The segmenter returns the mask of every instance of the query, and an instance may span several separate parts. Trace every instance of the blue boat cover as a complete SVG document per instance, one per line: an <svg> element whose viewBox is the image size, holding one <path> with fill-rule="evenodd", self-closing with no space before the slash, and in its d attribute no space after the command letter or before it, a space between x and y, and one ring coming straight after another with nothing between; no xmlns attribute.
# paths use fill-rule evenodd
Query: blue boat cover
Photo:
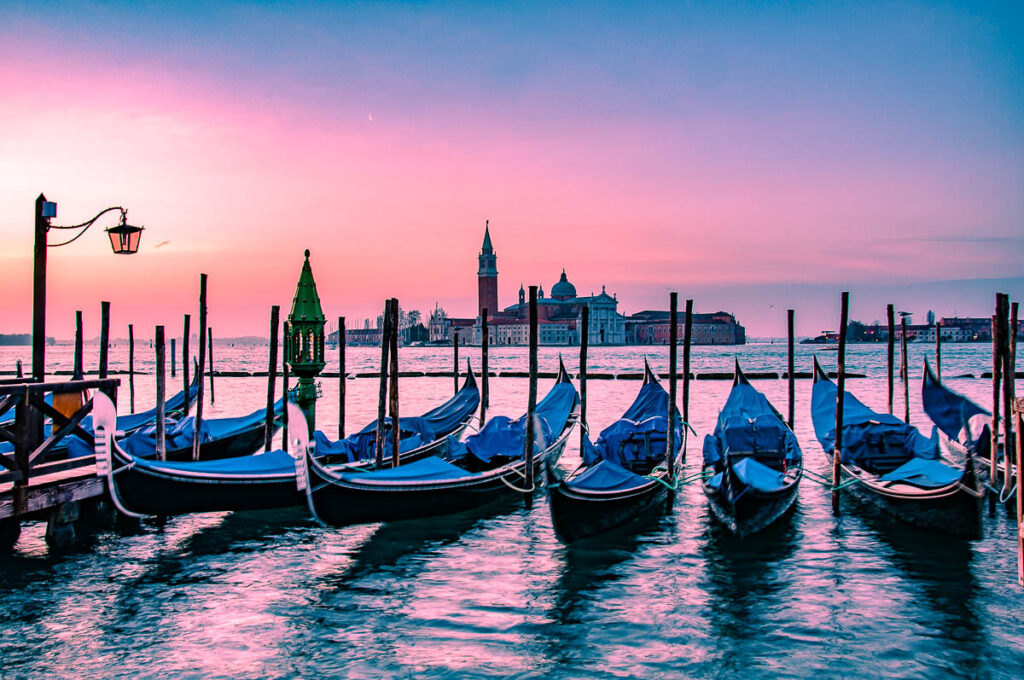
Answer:
<svg viewBox="0 0 1024 680"><path fill-rule="evenodd" d="M784 474L761 463L748 455L733 464L732 469L736 476L746 485L762 492L770 492L778 490L786 486Z"/></svg>
<svg viewBox="0 0 1024 680"><path fill-rule="evenodd" d="M710 487L716 490L720 488L723 480L724 472L718 472L707 479L706 484Z"/></svg>
<svg viewBox="0 0 1024 680"><path fill-rule="evenodd" d="M129 434L133 433L148 424L155 423L158 409L154 408L140 413L120 415L117 418L117 430ZM185 402L185 393L183 389L165 402L165 413L182 412ZM194 378L189 388L189 404L194 403L198 396L198 386ZM88 432L93 432L92 416L90 415L83 419L81 427Z"/></svg>
<svg viewBox="0 0 1024 680"><path fill-rule="evenodd" d="M890 414L879 414L867 407L847 391L844 400L844 423L842 460L846 463L852 463L864 468L875 469L885 472L892 471L913 457L936 460L939 456L937 439L923 436L918 430ZM834 447L837 386L830 380L822 375L813 385L812 392L811 414L816 437L826 452L831 452Z"/></svg>
<svg viewBox="0 0 1024 680"><path fill-rule="evenodd" d="M621 491L643 486L650 483L651 479L632 472L609 460L601 460L592 465L571 480L571 488L593 491Z"/></svg>
<svg viewBox="0 0 1024 680"><path fill-rule="evenodd" d="M600 432L597 441L592 443L588 437L584 439L582 457L585 466L592 466L603 460L611 461L621 466L635 464L641 461L664 461L667 442L669 395L658 381L652 380L642 386L635 400L619 419ZM675 448L677 452L682 447L683 425L677 409L676 416Z"/></svg>
<svg viewBox="0 0 1024 680"><path fill-rule="evenodd" d="M200 429L200 444L222 440L264 425L266 411L262 408L244 416L203 420ZM178 421L165 421L165 445L167 450L172 451L192 447L195 430L195 416L189 416ZM144 427L120 442L124 450L139 458L153 458L156 454L156 424ZM274 408L275 418L282 414L284 406L283 400L277 400Z"/></svg>
<svg viewBox="0 0 1024 680"><path fill-rule="evenodd" d="M777 412L764 395L748 383L741 382L733 386L719 416L714 433L705 437L703 451L705 465L712 465L723 459L727 452L752 453L762 459L771 458L791 464L801 460L802 453L795 435L784 423Z"/></svg>
<svg viewBox="0 0 1024 680"><path fill-rule="evenodd" d="M466 437L464 442L449 440L448 455L453 461L470 455L487 465L497 456L510 460L522 457L525 450L526 414L514 421L505 416L496 416L490 419L478 433ZM570 382L556 383L536 408L535 412L539 426L534 444L534 451L539 452L551 445L566 427L569 417L577 404L578 396L576 389Z"/></svg>
<svg viewBox="0 0 1024 680"><path fill-rule="evenodd" d="M925 412L940 430L949 438L968 446L988 438L990 412L963 396L947 388L932 375L930 369L926 369L922 389L922 399Z"/></svg>
<svg viewBox="0 0 1024 680"><path fill-rule="evenodd" d="M354 482L358 482L366 480L413 481L429 481L464 478L475 475L434 455L422 459L391 468L386 468L378 471L346 473L342 476Z"/></svg>
<svg viewBox="0 0 1024 680"><path fill-rule="evenodd" d="M362 430L342 440L331 440L322 432L318 430L314 432L315 452L317 456L329 455L350 462L369 460L375 458L376 432L376 420ZM400 431L399 452L409 451L434 441L437 437L428 420L424 418L413 418L400 418ZM385 459L392 456L392 443L390 435L384 437L383 446ZM390 429L391 419L386 417L385 422L386 428Z"/></svg>
<svg viewBox="0 0 1024 680"><path fill-rule="evenodd" d="M136 467L157 471L215 474L243 477L266 475L295 476L295 461L290 454L280 450L274 450L267 452L217 460L172 462L135 458L134 463Z"/></svg>
<svg viewBox="0 0 1024 680"><path fill-rule="evenodd" d="M400 452L413 450L453 431L475 411L479 404L480 396L475 380L470 379L451 399L418 417L400 417ZM313 437L317 457L328 455L352 462L374 459L377 421L373 420L358 432L342 440L330 440L323 432L315 431ZM392 456L391 439L388 435L384 442L385 458ZM391 419L385 418L386 429L390 431Z"/></svg>
<svg viewBox="0 0 1024 680"><path fill-rule="evenodd" d="M935 460L928 460L920 458L913 458L906 463L891 472L880 477L881 481L902 481L926 488L944 487L957 481L962 477L962 471Z"/></svg>

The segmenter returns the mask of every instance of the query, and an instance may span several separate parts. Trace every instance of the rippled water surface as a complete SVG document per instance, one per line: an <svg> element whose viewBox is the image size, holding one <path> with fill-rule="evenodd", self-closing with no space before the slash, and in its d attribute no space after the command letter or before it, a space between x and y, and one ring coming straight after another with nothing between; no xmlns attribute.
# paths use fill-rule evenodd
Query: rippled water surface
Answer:
<svg viewBox="0 0 1024 680"><path fill-rule="evenodd" d="M920 532L868 514L845 497L840 517L833 517L827 491L804 478L794 514L770 532L747 541L732 540L711 521L699 485L684 486L670 510L614 535L567 549L553 537L546 500L491 507L471 515L337 530L316 527L302 510L195 515L170 519L165 525L101 530L83 552L50 556L41 524L27 524L13 554L0 557L0 677L285 677L290 676L415 677L770 677L781 676L1020 677L1024 672L1024 591L1016 584L1015 523L1001 509L986 521L986 538L973 542ZM989 348L982 344L944 347L943 372L952 386L986 405L991 397ZM785 345L754 345L738 348L694 348L694 373L729 371L736 355L748 371L785 371ZM698 379L691 384L690 418L699 436L689 441L688 472L698 469L701 437L711 430L730 383ZM886 409L884 346L851 346L848 370L868 375L848 385L869 406ZM219 378L210 415L236 415L260 408L267 388L263 378ZM589 381L589 422L599 430L625 409L640 385L634 380ZM592 349L589 370L600 373L639 373L645 352L657 367L667 368L666 347ZM451 394L451 378L402 378L402 413L419 413ZM796 426L809 468L825 473L827 464L810 428L810 380L797 385ZM491 414L517 415L525 409L527 380L500 376L491 380ZM375 416L376 380L348 380L348 430L364 424ZM218 370L265 371L266 347L215 347ZM451 367L451 349L402 348L402 370L435 371ZM326 378L317 425L333 436L337 431L338 380ZM911 345L911 420L923 426L918 379L929 345ZM522 348L500 348L491 357L491 370L523 370L526 354ZM373 348L349 348L348 369L371 371L380 356ZM758 380L754 384L785 412L786 381ZM153 375L137 377L137 408L152 406ZM0 368L9 369L29 348L0 348ZM69 348L55 347L48 353L49 367L69 367ZM559 349L542 348L541 371L555 371ZM138 343L137 366L150 372L152 349ZM797 369L809 372L811 347L800 347ZM110 362L115 370L126 365L125 347L117 346ZM579 461L575 443L562 458L567 468ZM562 348L571 371L578 350ZM123 377L119 406L127 408L127 381ZM834 366L835 353L822 352L823 363ZM479 367L479 352L462 351ZM896 411L902 413L902 390L897 388Z"/></svg>

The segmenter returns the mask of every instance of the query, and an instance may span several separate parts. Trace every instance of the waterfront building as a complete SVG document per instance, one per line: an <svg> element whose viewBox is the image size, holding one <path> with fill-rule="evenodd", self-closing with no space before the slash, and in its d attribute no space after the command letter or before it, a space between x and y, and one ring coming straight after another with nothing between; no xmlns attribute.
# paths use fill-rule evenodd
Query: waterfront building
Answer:
<svg viewBox="0 0 1024 680"><path fill-rule="evenodd" d="M694 313L691 328L691 343L697 345L745 344L745 328L736 322L734 315L723 311L702 314ZM645 310L625 318L625 335L627 344L668 344L670 339L671 325L669 311ZM678 314L678 342L682 342L685 325L685 311Z"/></svg>

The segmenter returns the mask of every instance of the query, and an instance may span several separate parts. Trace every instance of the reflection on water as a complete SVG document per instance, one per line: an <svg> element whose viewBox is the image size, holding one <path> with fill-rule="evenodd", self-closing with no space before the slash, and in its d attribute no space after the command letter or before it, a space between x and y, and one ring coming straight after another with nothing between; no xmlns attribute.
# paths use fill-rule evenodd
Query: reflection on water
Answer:
<svg viewBox="0 0 1024 680"><path fill-rule="evenodd" d="M335 529L316 527L303 509L174 517L163 526L100 530L85 552L50 557L40 524L27 525L14 554L0 557L0 677L282 677L305 676L390 677L742 677L875 675L992 677L1011 676L1024 666L1024 591L1016 585L1015 523L1002 514L986 520L986 538L972 543L902 527L844 500L840 517L832 517L827 491L804 478L794 512L767 534L737 542L711 520L699 484L682 487L670 511L597 539L566 548L553 535L546 501L539 495L529 510L519 501L455 517ZM750 370L784 370L783 346L751 346L740 348L694 348L694 371L729 370L734 355ZM700 438L712 429L729 387L727 381L696 381L691 387L691 420L699 436L689 439L688 473L699 469ZM588 384L590 422L597 431L612 422L636 394L637 381L596 380ZM853 368L874 377L850 382L850 389L871 407L885 409L884 349L860 345L851 351ZM213 417L250 412L266 388L262 378L219 379ZM644 351L663 369L667 348L600 348L591 354L592 371L638 372ZM402 378L403 412L421 412L448 398L453 382L444 378ZM828 465L813 435L808 414L810 381L797 385L796 427L808 468L827 474ZM527 401L527 381L499 377L491 382L491 414L519 415ZM375 418L377 385L372 379L348 382L348 429ZM979 373L989 365L983 348L960 346L944 352L944 374ZM450 366L449 349L402 349L403 370L431 370ZM218 350L221 369L261 370L266 348ZM332 434L338 405L336 380L324 379L320 426ZM503 347L492 356L492 366L522 368L526 352ZM983 404L992 389L987 381L964 379L954 385ZM786 381L766 380L755 383L784 412ZM353 350L348 364L373 370L373 351ZM152 400L152 375L136 380L140 405ZM911 422L925 424L917 389L911 389ZM575 435L563 457L566 468L579 461ZM541 369L553 368L559 350L543 349ZM928 348L912 345L917 367ZM0 348L1 367L17 348ZM802 347L798 365L809 364L810 349Z"/></svg>

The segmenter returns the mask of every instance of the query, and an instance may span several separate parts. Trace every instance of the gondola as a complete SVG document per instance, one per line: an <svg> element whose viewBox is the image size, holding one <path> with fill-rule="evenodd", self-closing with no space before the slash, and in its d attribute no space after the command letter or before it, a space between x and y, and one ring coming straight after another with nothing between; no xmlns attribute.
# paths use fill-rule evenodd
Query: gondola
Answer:
<svg viewBox="0 0 1024 680"><path fill-rule="evenodd" d="M666 460L669 396L645 359L644 381L634 401L619 419L601 432L596 442L592 443L588 437L583 439L582 464L564 478L551 459L546 459L545 464L549 480L548 497L553 526L560 541L570 543L603 533L628 523L648 513L651 508L663 503L672 492L670 482L678 470L680 450L684 433L682 419L676 409L676 427L672 477L668 475Z"/></svg>
<svg viewBox="0 0 1024 680"><path fill-rule="evenodd" d="M991 484L991 413L971 400L946 387L934 374L926 361L922 385L922 400L924 411L937 427L941 437L945 438L950 448L962 457L972 457L982 480ZM1002 460L1003 446L999 445L997 463Z"/></svg>
<svg viewBox="0 0 1024 680"><path fill-rule="evenodd" d="M736 360L734 383L725 404L720 412L714 433L705 437L703 452L705 478L702 485L713 515L733 534L744 537L760 532L784 515L793 506L803 471L802 451L794 433L764 395L751 386Z"/></svg>
<svg viewBox="0 0 1024 680"><path fill-rule="evenodd" d="M461 441L450 437L442 455L432 455L398 467L372 471L331 469L323 464L311 453L305 457L305 476L299 480L305 491L311 512L322 523L339 526L371 522L413 519L453 514L483 506L501 499L534 491L525 487L526 465L524 454L526 415L514 421L503 416L492 417L479 432ZM545 459L559 457L578 416L579 396L560 361L556 383L536 408L534 474L540 472Z"/></svg>
<svg viewBox="0 0 1024 680"><path fill-rule="evenodd" d="M204 419L200 425L199 460L214 460L237 457L252 454L264 445L266 429L266 408L261 408L247 415L237 417ZM189 416L174 422L168 422L165 434L166 459L172 461L191 461L193 457L193 441L195 437L195 416ZM121 448L137 457L152 459L156 457L156 425L149 425L120 441ZM271 427L275 434L282 424L285 402L279 399L275 404Z"/></svg>
<svg viewBox="0 0 1024 680"><path fill-rule="evenodd" d="M844 398L844 420L841 480L850 483L847 489L853 496L903 521L922 527L973 539L981 537L981 491L972 458L956 461L941 455L938 438L924 437L918 430L890 414L877 414L847 392ZM837 389L815 359L811 411L814 433L831 461L835 440L835 420Z"/></svg>
<svg viewBox="0 0 1024 680"><path fill-rule="evenodd" d="M308 441L306 422L300 410L289 404L289 452L278 450L225 459L175 462L154 460L132 455L117 443L97 436L96 445L97 467L107 479L111 496L122 511L136 516L157 515L175 515L197 512L267 509L301 505L306 501L297 484L296 470L306 448L312 448ZM446 425L451 429L437 432L434 441L417 443L410 439L407 450L400 449L400 461L416 459L429 454L446 443L448 436L462 432L474 415L479 399L476 381L470 372L459 392L443 405L428 412L433 421ZM113 406L104 395L96 403L109 433ZM355 469L368 465L365 461L331 465L340 469Z"/></svg>

